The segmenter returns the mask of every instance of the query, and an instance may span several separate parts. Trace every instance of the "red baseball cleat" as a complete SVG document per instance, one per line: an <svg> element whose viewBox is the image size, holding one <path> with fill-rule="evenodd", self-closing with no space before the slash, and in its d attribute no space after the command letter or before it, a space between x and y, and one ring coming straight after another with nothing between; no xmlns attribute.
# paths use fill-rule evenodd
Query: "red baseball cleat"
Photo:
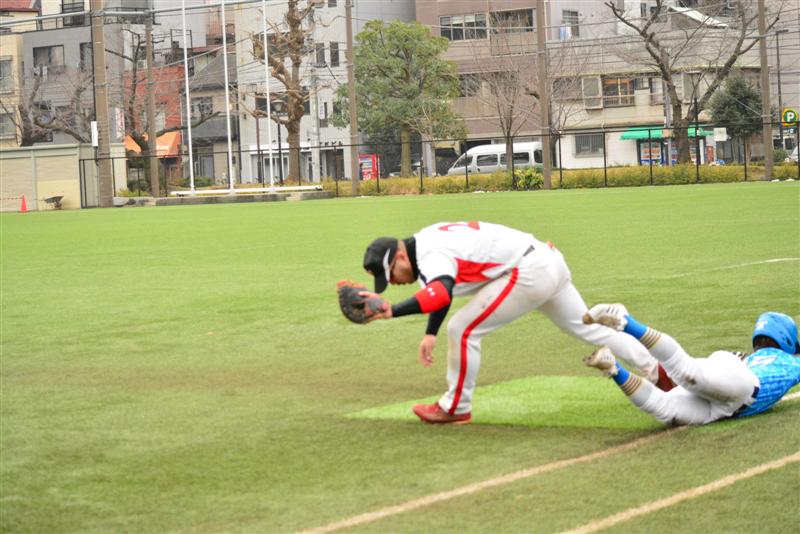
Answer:
<svg viewBox="0 0 800 534"><path fill-rule="evenodd" d="M471 413L459 414L452 415L442 410L438 403L428 405L420 404L413 406L412 410L423 422L431 424L450 424L459 425L471 423Z"/></svg>

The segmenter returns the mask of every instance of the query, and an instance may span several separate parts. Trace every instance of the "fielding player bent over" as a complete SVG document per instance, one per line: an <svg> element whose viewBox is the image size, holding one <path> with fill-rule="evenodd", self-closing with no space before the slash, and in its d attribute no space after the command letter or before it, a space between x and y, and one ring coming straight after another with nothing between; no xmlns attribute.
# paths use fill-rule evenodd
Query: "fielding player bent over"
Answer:
<svg viewBox="0 0 800 534"><path fill-rule="evenodd" d="M564 331L593 345L608 345L624 361L652 380L658 379L658 363L636 339L599 324L584 325L581 318L588 308L571 281L571 274L561 253L552 246L536 239L533 235L500 225L474 222L441 222L422 229L412 237L402 240L386 237L376 239L367 247L363 267L375 278L375 293L382 293L389 284L408 284L418 279L422 289L409 299L394 305L386 304L381 312L375 314L370 319L398 317L418 313L430 314L425 334L419 346L420 362L427 367L432 364L437 333L449 309L453 296L473 294L474 298L452 317L447 326L448 342L448 390L435 405L415 405L412 410L423 421L431 423L468 423L471 419L471 406L481 359L481 341L484 336L532 310L539 310Z"/></svg>
<svg viewBox="0 0 800 534"><path fill-rule="evenodd" d="M797 326L792 317L776 312L765 312L757 319L752 338L754 353L747 355L718 350L706 358L693 358L671 337L637 322L621 304L599 304L591 309L583 319L588 323L600 323L624 332L639 340L662 365L678 386L667 392L661 391L630 373L615 361L613 351L605 346L583 360L587 365L599 369L612 378L635 406L664 423L676 425L699 425L730 417L743 417L763 412L780 400L787 391L800 382L800 358L792 356L800 351Z"/></svg>

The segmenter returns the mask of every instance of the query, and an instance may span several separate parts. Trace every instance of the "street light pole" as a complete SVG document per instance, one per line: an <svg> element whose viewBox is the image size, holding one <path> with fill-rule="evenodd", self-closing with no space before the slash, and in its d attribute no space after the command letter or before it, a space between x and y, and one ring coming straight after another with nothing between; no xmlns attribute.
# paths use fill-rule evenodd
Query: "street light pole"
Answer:
<svg viewBox="0 0 800 534"><path fill-rule="evenodd" d="M777 72L778 94L778 111L779 117L781 116L783 111L782 96L781 75L780 52L780 46L779 42L780 34L788 33L789 29L781 29L775 31L776 43L776 62ZM780 148L784 150L784 139L783 122L782 119L779 123L779 130Z"/></svg>

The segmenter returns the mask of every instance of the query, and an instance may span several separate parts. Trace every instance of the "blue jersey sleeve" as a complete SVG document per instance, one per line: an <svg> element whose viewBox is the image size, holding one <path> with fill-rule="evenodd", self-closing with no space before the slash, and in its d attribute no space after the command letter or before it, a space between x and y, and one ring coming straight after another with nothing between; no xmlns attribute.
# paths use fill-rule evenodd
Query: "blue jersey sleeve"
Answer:
<svg viewBox="0 0 800 534"><path fill-rule="evenodd" d="M739 417L757 414L767 410L779 401L789 390L800 382L800 358L774 348L766 348L755 352L744 360L746 364L758 378L760 383L760 388L755 400L748 408L739 413Z"/></svg>

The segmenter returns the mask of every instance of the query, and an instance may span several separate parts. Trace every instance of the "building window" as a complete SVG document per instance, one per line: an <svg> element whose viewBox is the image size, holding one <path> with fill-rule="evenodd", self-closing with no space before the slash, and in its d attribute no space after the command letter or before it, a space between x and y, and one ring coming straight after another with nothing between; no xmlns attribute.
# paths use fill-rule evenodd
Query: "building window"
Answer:
<svg viewBox="0 0 800 534"><path fill-rule="evenodd" d="M648 15L648 11L647 4L645 3L640 3L640 17L643 19L647 19Z"/></svg>
<svg viewBox="0 0 800 534"><path fill-rule="evenodd" d="M61 5L61 13L71 13L84 11L84 4L83 0L62 0ZM85 15L76 15L78 16L66 17L63 18L63 24L65 27L80 26L86 25L87 21Z"/></svg>
<svg viewBox="0 0 800 534"><path fill-rule="evenodd" d="M201 96L191 98L192 119L198 119L202 117L207 117L213 113L213 98L209 96Z"/></svg>
<svg viewBox="0 0 800 534"><path fill-rule="evenodd" d="M481 93L481 79L479 74L463 74L459 76L460 96L465 97L479 96Z"/></svg>
<svg viewBox="0 0 800 534"><path fill-rule="evenodd" d="M12 64L13 64L11 59L0 59L0 92L9 92L13 90Z"/></svg>
<svg viewBox="0 0 800 534"><path fill-rule="evenodd" d="M617 107L630 106L634 105L634 79L629 77L602 77L603 97L603 107Z"/></svg>
<svg viewBox="0 0 800 534"><path fill-rule="evenodd" d="M592 134L575 134L575 154L578 156L586 156L603 155L604 133L594 133Z"/></svg>
<svg viewBox="0 0 800 534"><path fill-rule="evenodd" d="M46 126L50 125L53 121L53 112L49 103L45 101L35 102L33 106L33 110L37 120L39 122ZM44 137L40 142L53 142L53 131L48 128L43 129Z"/></svg>
<svg viewBox="0 0 800 534"><path fill-rule="evenodd" d="M0 138L4 139L13 138L15 137L15 126L11 114L7 113L0 113Z"/></svg>
<svg viewBox="0 0 800 534"><path fill-rule="evenodd" d="M599 109L603 107L603 99L601 93L601 78L596 76L582 78L581 83L584 105L585 109Z"/></svg>
<svg viewBox="0 0 800 534"><path fill-rule="evenodd" d="M533 21L533 9L522 9L524 10L500 11L490 13L492 28L494 32L501 33L534 32Z"/></svg>
<svg viewBox="0 0 800 534"><path fill-rule="evenodd" d="M64 71L64 48L62 44L58 46L42 47L33 48L34 72L35 76L44 76L48 74L57 74Z"/></svg>
<svg viewBox="0 0 800 534"><path fill-rule="evenodd" d="M326 63L325 58L325 43L316 43L315 48L316 62L316 66L325 66Z"/></svg>
<svg viewBox="0 0 800 534"><path fill-rule="evenodd" d="M328 107L328 102L321 102L319 109L319 115L318 113L320 123L319 124L320 127L327 127L328 125L329 114Z"/></svg>
<svg viewBox="0 0 800 534"><path fill-rule="evenodd" d="M579 11L562 10L562 28L560 29L561 39L564 40L572 38L576 38L580 36L579 25Z"/></svg>
<svg viewBox="0 0 800 534"><path fill-rule="evenodd" d="M686 73L683 73L682 76L676 76L680 81L676 85L676 91L680 85L682 88L683 103L691 103L694 98L702 96L702 92L700 88L702 78L702 74L698 72L690 72Z"/></svg>
<svg viewBox="0 0 800 534"><path fill-rule="evenodd" d="M337 7L337 0L328 0L328 7L331 8Z"/></svg>
<svg viewBox="0 0 800 534"><path fill-rule="evenodd" d="M664 104L663 83L662 79L659 77L655 77L651 76L649 79L650 103L651 106L660 106Z"/></svg>
<svg viewBox="0 0 800 534"><path fill-rule="evenodd" d="M646 75L638 76L634 81L634 90L649 90L650 77Z"/></svg>
<svg viewBox="0 0 800 534"><path fill-rule="evenodd" d="M339 50L339 42L329 42L330 56L330 67L337 67L340 65Z"/></svg>
<svg viewBox="0 0 800 534"><path fill-rule="evenodd" d="M462 15L456 16L440 17L440 35L450 40L454 41L484 39L487 37L486 23L486 18L485 14L480 13L476 14Z"/></svg>
<svg viewBox="0 0 800 534"><path fill-rule="evenodd" d="M576 77L558 77L553 80L552 89L553 100L566 102L573 101L580 101L582 97L581 90L581 79Z"/></svg>
<svg viewBox="0 0 800 534"><path fill-rule="evenodd" d="M93 66L92 44L90 41L85 43L80 43L80 60L79 67L82 72L91 71Z"/></svg>

